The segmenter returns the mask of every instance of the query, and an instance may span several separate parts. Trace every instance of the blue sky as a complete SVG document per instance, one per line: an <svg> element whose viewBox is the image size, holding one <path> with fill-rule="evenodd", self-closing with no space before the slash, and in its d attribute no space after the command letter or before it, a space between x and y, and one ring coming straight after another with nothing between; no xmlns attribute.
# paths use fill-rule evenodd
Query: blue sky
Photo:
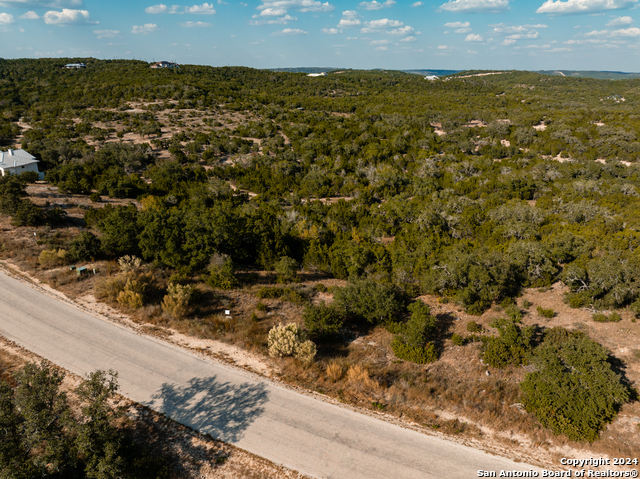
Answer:
<svg viewBox="0 0 640 479"><path fill-rule="evenodd" d="M425 0L421 1L381 0L364 1L298 0L213 0L203 3L185 2L178 4L114 0L0 0L0 58L62 57L133 58L149 61L170 60L185 63L219 66L240 65L261 68L310 66L405 69L565 69L639 71L640 47L640 0Z"/></svg>

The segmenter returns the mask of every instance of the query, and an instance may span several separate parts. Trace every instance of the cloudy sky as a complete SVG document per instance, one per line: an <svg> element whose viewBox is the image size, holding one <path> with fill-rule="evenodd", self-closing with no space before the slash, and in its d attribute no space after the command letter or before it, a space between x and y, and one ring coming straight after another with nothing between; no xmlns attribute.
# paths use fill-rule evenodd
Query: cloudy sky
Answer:
<svg viewBox="0 0 640 479"><path fill-rule="evenodd" d="M182 63L214 65L241 65L260 68L311 66L406 69L566 69L640 71L640 0L442 0L404 1L398 0L346 1L328 0L212 0L208 3L165 4L133 0L0 0L0 58L62 57L133 58L149 61L172 60Z"/></svg>

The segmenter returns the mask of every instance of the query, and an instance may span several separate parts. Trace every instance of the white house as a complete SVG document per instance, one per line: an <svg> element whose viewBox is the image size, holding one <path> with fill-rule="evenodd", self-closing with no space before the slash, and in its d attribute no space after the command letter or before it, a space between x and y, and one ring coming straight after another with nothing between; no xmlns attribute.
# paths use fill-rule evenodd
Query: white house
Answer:
<svg viewBox="0 0 640 479"><path fill-rule="evenodd" d="M328 75L325 73L327 72L323 72L319 73L310 73L306 75L309 77L319 77Z"/></svg>
<svg viewBox="0 0 640 479"><path fill-rule="evenodd" d="M439 78L438 76L434 75L429 75L424 77L425 80L434 81L438 80Z"/></svg>
<svg viewBox="0 0 640 479"><path fill-rule="evenodd" d="M38 172L40 179L44 179L44 173L39 172L38 165L39 160L38 160L32 155L22 149L16 150L9 149L8 151L4 152L0 151L0 172L3 176L7 174L19 174L30 171Z"/></svg>
<svg viewBox="0 0 640 479"><path fill-rule="evenodd" d="M178 68L179 66L177 63L173 62L163 61L159 61L161 62L157 62L150 65L150 68L154 69L171 68Z"/></svg>

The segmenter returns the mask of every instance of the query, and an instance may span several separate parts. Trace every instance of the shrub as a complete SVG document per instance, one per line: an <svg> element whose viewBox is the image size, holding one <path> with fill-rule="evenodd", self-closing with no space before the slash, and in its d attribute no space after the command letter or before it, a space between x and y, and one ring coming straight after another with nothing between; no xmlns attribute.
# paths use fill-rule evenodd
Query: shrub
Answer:
<svg viewBox="0 0 640 479"><path fill-rule="evenodd" d="M108 278L101 278L97 280L94 289L95 297L99 300L111 302L115 302L122 291L123 291L127 281L127 278L121 275Z"/></svg>
<svg viewBox="0 0 640 479"><path fill-rule="evenodd" d="M326 374L329 379L330 380L335 383L341 379L344 371L342 365L336 362L332 362L327 366L326 370Z"/></svg>
<svg viewBox="0 0 640 479"><path fill-rule="evenodd" d="M137 271L141 266L142 260L134 255L126 255L118 258L118 263L121 271L125 273L128 272Z"/></svg>
<svg viewBox="0 0 640 479"><path fill-rule="evenodd" d="M356 281L342 288L337 288L334 293L334 303L336 308L345 314L345 316L355 322L373 325L383 324L391 321L397 311L402 308L393 289L370 279Z"/></svg>
<svg viewBox="0 0 640 479"><path fill-rule="evenodd" d="M92 203L93 202L98 203L102 201L101 195L97 192L94 192L89 195L89 198Z"/></svg>
<svg viewBox="0 0 640 479"><path fill-rule="evenodd" d="M117 302L126 307L133 309L138 309L144 305L144 294L145 286L136 280L129 278L126 283L122 291L117 295Z"/></svg>
<svg viewBox="0 0 640 479"><path fill-rule="evenodd" d="M596 313L592 315L592 319L597 322L618 322L622 319L620 315L619 314L614 312L615 313L611 313L608 317L606 314L602 313Z"/></svg>
<svg viewBox="0 0 640 479"><path fill-rule="evenodd" d="M423 364L436 361L438 358L438 354L433 343L428 343L427 345L420 347L412 346L403 342L398 335L392 341L391 345L394 355L400 359L418 364Z"/></svg>
<svg viewBox="0 0 640 479"><path fill-rule="evenodd" d="M437 329L437 325L436 318L430 314L430 308L424 303L420 301L416 301L407 308L412 312L411 318L406 324L394 329L399 330L399 333L394 338L391 345L394 353L398 358L420 364L437 360L438 356L433 343L428 343L429 337L433 335Z"/></svg>
<svg viewBox="0 0 640 479"><path fill-rule="evenodd" d="M267 311L267 307L264 303L260 302L259 301L256 305L256 310L263 312L265 312Z"/></svg>
<svg viewBox="0 0 640 479"><path fill-rule="evenodd" d="M63 249L54 250L44 250L40 253L38 261L43 267L48 268L52 268L56 266L62 265L66 262L67 252Z"/></svg>
<svg viewBox="0 0 640 479"><path fill-rule="evenodd" d="M549 319L554 317L555 313L553 309L545 309L539 306L536 309L537 313L542 317L547 318Z"/></svg>
<svg viewBox="0 0 640 479"><path fill-rule="evenodd" d="M294 289L287 287L261 287L256 296L260 299L279 299L291 302L297 304L303 304L306 300L302 293Z"/></svg>
<svg viewBox="0 0 640 479"><path fill-rule="evenodd" d="M90 232L85 230L73 239L68 245L68 256L70 260L75 261L92 260L101 256L101 247L100 240Z"/></svg>
<svg viewBox="0 0 640 479"><path fill-rule="evenodd" d="M482 359L489 365L496 368L503 368L510 364L518 365L527 363L527 357L531 349L531 342L534 332L533 327L520 328L513 319L498 319L492 323L492 326L497 328L499 332L499 337L486 337L482 338L483 343L482 348Z"/></svg>
<svg viewBox="0 0 640 479"><path fill-rule="evenodd" d="M306 333L293 323L291 323L285 326L281 324L272 328L268 334L268 346L269 354L273 357L287 357L294 356L307 364L312 362L316 354L316 346L312 341L306 340Z"/></svg>
<svg viewBox="0 0 640 479"><path fill-rule="evenodd" d="M527 374L521 386L524 396L523 404L528 412L535 414L542 425L549 428L556 434L566 434L571 440L592 442L597 439L601 430L613 420L620 406L629 400L631 396L629 389L622 382L621 377L612 370L606 349L580 332L570 332L562 328L553 328L545 334L543 344L536 349L531 360L538 370Z"/></svg>
<svg viewBox="0 0 640 479"><path fill-rule="evenodd" d="M509 306L505 308L505 314L510 318L517 322L521 322L523 316L522 312L518 306L514 304Z"/></svg>
<svg viewBox="0 0 640 479"><path fill-rule="evenodd" d="M483 327L473 320L468 322L466 328L468 332L474 333L478 333L483 331Z"/></svg>
<svg viewBox="0 0 640 479"><path fill-rule="evenodd" d="M177 319L185 318L190 311L190 305L195 293L195 289L191 286L173 283L169 284L167 293L164 297L162 303L162 310Z"/></svg>
<svg viewBox="0 0 640 479"><path fill-rule="evenodd" d="M522 301L522 306L520 306L524 309L528 309L532 304L531 302L525 299L525 300Z"/></svg>
<svg viewBox="0 0 640 479"><path fill-rule="evenodd" d="M283 256L276 262L275 267L275 271L277 275L277 281L280 283L286 283L293 282L297 281L297 271L298 265L296 261L292 258L285 256Z"/></svg>
<svg viewBox="0 0 640 479"><path fill-rule="evenodd" d="M454 333L451 337L452 343L457 346L463 346L465 343L465 341L463 337L459 335Z"/></svg>
<svg viewBox="0 0 640 479"><path fill-rule="evenodd" d="M309 332L310 336L315 339L327 339L335 337L339 334L344 322L340 312L333 308L323 303L319 305L310 305L306 307L303 313L303 319L305 327Z"/></svg>
<svg viewBox="0 0 640 479"><path fill-rule="evenodd" d="M209 276L207 279L207 284L213 288L217 288L227 290L235 288L239 285L239 282L235 276L234 271L234 265L232 260L229 256L216 253L212 258L209 265Z"/></svg>

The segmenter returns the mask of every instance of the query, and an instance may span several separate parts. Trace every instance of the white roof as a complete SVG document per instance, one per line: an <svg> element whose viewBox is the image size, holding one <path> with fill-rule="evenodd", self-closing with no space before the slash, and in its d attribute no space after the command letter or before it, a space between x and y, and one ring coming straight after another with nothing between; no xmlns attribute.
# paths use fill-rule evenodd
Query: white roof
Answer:
<svg viewBox="0 0 640 479"><path fill-rule="evenodd" d="M16 150L9 149L8 151L4 152L0 151L0 168L10 168L16 166L25 166L29 164L36 163L39 161L35 157L24 150L20 149Z"/></svg>

